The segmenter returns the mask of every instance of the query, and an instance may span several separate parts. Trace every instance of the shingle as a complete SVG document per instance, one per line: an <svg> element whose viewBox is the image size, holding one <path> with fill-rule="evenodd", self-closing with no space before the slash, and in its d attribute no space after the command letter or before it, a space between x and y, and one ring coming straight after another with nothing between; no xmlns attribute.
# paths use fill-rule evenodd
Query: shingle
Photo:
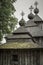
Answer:
<svg viewBox="0 0 43 65"><path fill-rule="evenodd" d="M43 30L41 31L37 31L32 34L32 36L38 37L43 36Z"/></svg>
<svg viewBox="0 0 43 65"><path fill-rule="evenodd" d="M16 31L15 29L14 33L22 33L27 32L27 29L23 26L19 27Z"/></svg>
<svg viewBox="0 0 43 65"><path fill-rule="evenodd" d="M31 21L30 19L27 23L27 28L25 28L29 31L27 32L31 32L30 33L33 37L35 36L39 37L37 36L43 36L43 29L42 31L40 25L41 24L42 21L43 23L43 21L40 17L39 15L35 15L35 16ZM40 22L40 23L40 24L37 24L34 22ZM31 27L28 27L29 26Z"/></svg>
<svg viewBox="0 0 43 65"><path fill-rule="evenodd" d="M12 34L7 36L8 39L12 39L19 38L31 38L28 34L24 34L20 33L22 34L13 34L15 35Z"/></svg>
<svg viewBox="0 0 43 65"><path fill-rule="evenodd" d="M7 38L11 39L12 37L12 39L19 38L31 38L31 36L29 35L31 35L27 30L25 27L19 27L18 29L14 31L11 35L7 35Z"/></svg>
<svg viewBox="0 0 43 65"><path fill-rule="evenodd" d="M27 49L36 48L40 48L40 46L39 45L32 42L24 43L21 42L21 43L16 42L12 43L14 42L10 43L12 42L0 45L0 49Z"/></svg>
<svg viewBox="0 0 43 65"><path fill-rule="evenodd" d="M40 26L36 26L34 27L28 27L27 29L30 34L34 37L43 36L43 28L42 30Z"/></svg>
<svg viewBox="0 0 43 65"><path fill-rule="evenodd" d="M34 20L33 18L34 22L37 21L35 22L39 22L43 21L40 17L39 15L35 15Z"/></svg>
<svg viewBox="0 0 43 65"><path fill-rule="evenodd" d="M33 27L31 26L36 26L36 23L34 23L33 19L28 21L27 22L25 26L28 26L26 27L30 26Z"/></svg>

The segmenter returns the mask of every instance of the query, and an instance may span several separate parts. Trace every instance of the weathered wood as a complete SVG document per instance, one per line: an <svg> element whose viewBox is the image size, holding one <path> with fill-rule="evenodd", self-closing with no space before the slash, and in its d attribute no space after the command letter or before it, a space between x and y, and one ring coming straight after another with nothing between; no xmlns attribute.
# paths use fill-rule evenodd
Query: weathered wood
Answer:
<svg viewBox="0 0 43 65"><path fill-rule="evenodd" d="M10 53L8 49L8 51L3 50L5 51L1 51L0 54L0 65L15 65L12 59L12 55L15 54L19 55L18 56L18 64L16 65L43 65L43 51L39 50L40 51L36 50L31 50L25 51L27 50L23 51L25 50L11 50Z"/></svg>
<svg viewBox="0 0 43 65"><path fill-rule="evenodd" d="M27 58L27 65L30 65L30 51L28 51Z"/></svg>
<svg viewBox="0 0 43 65"><path fill-rule="evenodd" d="M36 52L33 51L33 65L36 65Z"/></svg>
<svg viewBox="0 0 43 65"><path fill-rule="evenodd" d="M33 52L31 50L31 65L33 65Z"/></svg>
<svg viewBox="0 0 43 65"><path fill-rule="evenodd" d="M40 51L40 65L43 65L43 51Z"/></svg>
<svg viewBox="0 0 43 65"><path fill-rule="evenodd" d="M37 51L36 58L36 64L39 65L40 65L40 51Z"/></svg>
<svg viewBox="0 0 43 65"><path fill-rule="evenodd" d="M25 65L27 65L27 54L25 52Z"/></svg>
<svg viewBox="0 0 43 65"><path fill-rule="evenodd" d="M24 65L24 55L22 51L21 54L21 65Z"/></svg>

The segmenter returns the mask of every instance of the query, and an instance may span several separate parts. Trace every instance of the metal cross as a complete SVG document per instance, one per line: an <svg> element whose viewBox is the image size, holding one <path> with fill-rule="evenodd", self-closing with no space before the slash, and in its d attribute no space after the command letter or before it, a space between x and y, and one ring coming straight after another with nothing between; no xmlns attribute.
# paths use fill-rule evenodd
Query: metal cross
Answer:
<svg viewBox="0 0 43 65"><path fill-rule="evenodd" d="M21 14L22 16L23 19L24 14L23 10Z"/></svg>
<svg viewBox="0 0 43 65"><path fill-rule="evenodd" d="M32 12L33 6L31 4L30 9L29 7L31 14Z"/></svg>
<svg viewBox="0 0 43 65"><path fill-rule="evenodd" d="M36 0L35 5L37 9L38 2Z"/></svg>

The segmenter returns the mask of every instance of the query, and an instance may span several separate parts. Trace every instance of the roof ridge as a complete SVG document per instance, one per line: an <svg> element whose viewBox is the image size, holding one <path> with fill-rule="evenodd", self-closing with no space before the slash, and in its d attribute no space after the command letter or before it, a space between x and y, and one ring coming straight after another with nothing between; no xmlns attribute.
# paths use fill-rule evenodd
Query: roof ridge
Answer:
<svg viewBox="0 0 43 65"><path fill-rule="evenodd" d="M35 15L33 19L35 21L43 21L41 17L39 15Z"/></svg>

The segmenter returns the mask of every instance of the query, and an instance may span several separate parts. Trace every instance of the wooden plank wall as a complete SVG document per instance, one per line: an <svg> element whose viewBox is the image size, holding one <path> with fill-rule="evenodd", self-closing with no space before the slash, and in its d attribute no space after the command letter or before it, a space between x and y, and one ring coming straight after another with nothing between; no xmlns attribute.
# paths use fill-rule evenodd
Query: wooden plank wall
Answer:
<svg viewBox="0 0 43 65"><path fill-rule="evenodd" d="M10 65L10 52L8 51L4 51L6 50L2 51L4 50L0 50L0 65Z"/></svg>
<svg viewBox="0 0 43 65"><path fill-rule="evenodd" d="M9 50L11 51L7 50L9 51L3 50L5 51L1 50L0 53L0 65L14 65L12 62L12 58L11 58L14 52L14 55L17 51L18 57L18 65L43 65L43 51L37 50L17 50L13 51L15 50ZM13 52L13 53L12 54L12 52Z"/></svg>
<svg viewBox="0 0 43 65"><path fill-rule="evenodd" d="M27 51L21 51L20 54L20 59L19 62L20 60L20 65L40 65L40 51L34 51L31 50Z"/></svg>
<svg viewBox="0 0 43 65"><path fill-rule="evenodd" d="M40 65L43 65L43 50L41 51L40 52Z"/></svg>

